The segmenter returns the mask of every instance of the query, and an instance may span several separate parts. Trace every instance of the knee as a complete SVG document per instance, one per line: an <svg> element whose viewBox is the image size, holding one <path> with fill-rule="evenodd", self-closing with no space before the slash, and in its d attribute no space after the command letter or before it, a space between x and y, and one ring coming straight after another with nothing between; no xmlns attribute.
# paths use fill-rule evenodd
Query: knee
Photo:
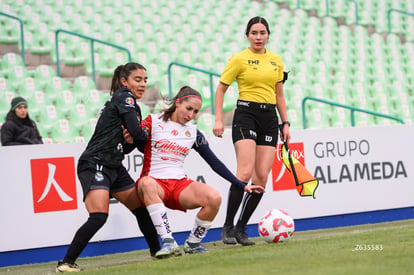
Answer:
<svg viewBox="0 0 414 275"><path fill-rule="evenodd" d="M253 178L252 181L253 184L258 185L265 187L266 185L266 184L268 177L267 175L255 175L257 176Z"/></svg>
<svg viewBox="0 0 414 275"><path fill-rule="evenodd" d="M144 192L149 191L147 190L152 190L155 186L155 182L149 177L143 177L143 178L139 180L138 185L138 189Z"/></svg>
<svg viewBox="0 0 414 275"><path fill-rule="evenodd" d="M214 208L219 209L219 208L221 204L222 198L219 192L215 191L211 193L209 197L209 203L213 209Z"/></svg>
<svg viewBox="0 0 414 275"><path fill-rule="evenodd" d="M243 169L238 169L236 177L243 182L249 182L250 178L251 180L252 174L252 170L241 168Z"/></svg>
<svg viewBox="0 0 414 275"><path fill-rule="evenodd" d="M88 222L92 223L98 228L102 227L106 222L108 217L108 213L98 212L93 212L95 213L90 213L89 217Z"/></svg>

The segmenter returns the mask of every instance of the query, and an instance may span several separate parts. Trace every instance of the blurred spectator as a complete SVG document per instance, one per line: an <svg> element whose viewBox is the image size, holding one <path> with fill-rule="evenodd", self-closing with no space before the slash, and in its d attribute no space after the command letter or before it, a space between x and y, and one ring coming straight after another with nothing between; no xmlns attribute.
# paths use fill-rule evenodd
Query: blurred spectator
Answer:
<svg viewBox="0 0 414 275"><path fill-rule="evenodd" d="M11 110L7 113L5 122L1 128L1 142L3 146L17 145L34 144L42 144L43 142L38 130L34 121L30 119L28 112L27 102L24 98L20 97L14 97L11 102Z"/></svg>

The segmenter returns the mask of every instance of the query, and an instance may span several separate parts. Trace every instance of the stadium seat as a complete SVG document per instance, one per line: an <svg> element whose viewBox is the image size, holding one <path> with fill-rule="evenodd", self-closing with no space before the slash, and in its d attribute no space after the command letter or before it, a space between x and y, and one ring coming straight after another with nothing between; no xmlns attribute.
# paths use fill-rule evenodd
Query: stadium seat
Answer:
<svg viewBox="0 0 414 275"><path fill-rule="evenodd" d="M19 84L15 89L16 93L24 97L29 97L34 91L41 90L40 86L38 84L34 78L30 77L27 77L23 78L19 81L15 83Z"/></svg>
<svg viewBox="0 0 414 275"><path fill-rule="evenodd" d="M11 91L12 89L12 88L8 86L8 82L6 78L2 77L0 77L0 92L7 91Z"/></svg>
<svg viewBox="0 0 414 275"><path fill-rule="evenodd" d="M305 0L300 2L300 9L296 9L299 3L295 0L272 1L266 0L261 3L248 0L236 1L178 1L154 0L144 7L135 2L130 3L135 11L122 9L121 2L99 1L76 1L71 5L64 5L59 2L47 1L40 5L35 5L30 2L18 6L13 0L5 0L7 9L25 21L26 48L33 53L46 51L51 46L52 61L56 62L54 43L54 30L61 27L121 45L127 45L135 59L144 64L149 71L149 87L158 84L160 96L168 95L168 84L165 77L169 62L176 61L215 72L221 72L228 58L246 42L243 29L249 17L258 14L265 16L273 26L275 17L290 28L273 29L267 46L281 55L286 68L291 68L294 73L285 85L287 102L290 107L307 95L314 95L355 105L365 96L359 92L355 95L352 91L358 88L357 83L367 91L371 91L375 81L400 85L406 94L413 91L412 69L414 65L412 43L402 43L399 39L402 33L408 42L414 35L412 18L392 12L391 25L393 34L383 37L387 31L387 11L391 8L412 11L414 4L410 1L358 1L359 17L359 26L350 26L355 24L354 4L349 1L329 1L330 17L326 17L326 1ZM127 62L117 50L96 44L95 62L98 74L110 78L116 65ZM67 51L74 55L86 55L85 66L87 76L92 74L88 42L62 35L58 45L63 63ZM172 72L173 95L183 86L194 80L190 75L196 73L174 65ZM0 77L6 78L4 71L24 64L3 65L3 58L0 62ZM393 99L385 103L387 110L392 113L397 113L394 107L397 101ZM198 76L196 90L210 84ZM46 86L28 70L24 77L32 76L41 87ZM296 93L299 89L304 91L299 98L288 95L291 89ZM333 86L338 82L342 83L345 92L336 94L335 89L341 86ZM375 33L369 35L365 26L375 26ZM338 25L336 18L344 18L347 25ZM143 26L142 32L134 32L132 26ZM365 94L368 109L373 96ZM7 33L14 24L9 24L0 31ZM225 19L233 17L233 24L227 24ZM307 11L314 13L320 17L308 16ZM14 86L7 80L7 90ZM142 41L148 41L147 46L142 46ZM278 4L287 4L280 10ZM414 108L409 104L410 112ZM123 22L126 17L131 19ZM378 110L385 107L377 106ZM152 15L149 21L148 13Z"/></svg>
<svg viewBox="0 0 414 275"><path fill-rule="evenodd" d="M307 127L310 128L325 128L330 127L331 111L328 111L330 107L331 106L325 105L327 106L323 106L323 104L319 105L318 103L319 107L312 107L308 113L306 118L307 120Z"/></svg>
<svg viewBox="0 0 414 275"><path fill-rule="evenodd" d="M80 135L79 130L74 127L70 125L69 121L65 119L59 119L56 126L52 131L51 136L55 144L56 143L71 143L75 142L75 137L79 136Z"/></svg>
<svg viewBox="0 0 414 275"><path fill-rule="evenodd" d="M66 90L70 90L72 85L71 84L69 81L64 79L64 78L58 76L54 76L50 79L52 80L47 84L45 88L45 92L49 95L51 95L60 91Z"/></svg>
<svg viewBox="0 0 414 275"><path fill-rule="evenodd" d="M90 58L90 50L89 43L77 40L75 40L75 42L70 46L66 46L66 48L62 56L62 59L65 64L69 66L80 66L85 64L86 60L86 59Z"/></svg>
<svg viewBox="0 0 414 275"><path fill-rule="evenodd" d="M200 93L202 98L202 105L201 110L205 110L206 109L211 108L211 94L210 87L208 86L202 86ZM192 87L199 87L197 86L190 86ZM194 88L196 89L198 88Z"/></svg>
<svg viewBox="0 0 414 275"><path fill-rule="evenodd" d="M75 78L72 89L74 93L83 92L92 90L96 90L96 85L92 79L93 78L91 78L87 76L80 76Z"/></svg>
<svg viewBox="0 0 414 275"><path fill-rule="evenodd" d="M72 107L76 104L75 99L72 92L69 90L58 91L59 96L56 96L54 102L56 104L54 104L57 109L62 115L68 116Z"/></svg>
<svg viewBox="0 0 414 275"><path fill-rule="evenodd" d="M35 70L34 77L36 81L39 85L39 87L43 90L46 88L47 84L51 81L53 77L57 76L55 69L48 65L39 65Z"/></svg>
<svg viewBox="0 0 414 275"><path fill-rule="evenodd" d="M204 132L206 134L210 134L212 131L214 125L215 119L213 114L206 112L204 112L200 114L197 120L197 125L199 130Z"/></svg>
<svg viewBox="0 0 414 275"><path fill-rule="evenodd" d="M287 112L288 117L291 124L290 128L293 129L301 129L303 128L302 115L300 111L299 113L296 109L288 107Z"/></svg>
<svg viewBox="0 0 414 275"><path fill-rule="evenodd" d="M15 93L8 91L0 91L0 110L9 112L8 111L10 110L11 104L10 106L11 101L16 95ZM2 119L4 119L0 117L0 121Z"/></svg>
<svg viewBox="0 0 414 275"><path fill-rule="evenodd" d="M21 84L22 79L24 79L29 76L27 69L26 70L25 66L20 65L16 65L12 67L11 67L5 75L5 76L8 80L8 86L10 90L16 91Z"/></svg>
<svg viewBox="0 0 414 275"><path fill-rule="evenodd" d="M12 18L5 18L2 20L8 20L2 24L1 23L0 34L0 44L16 44L19 42L20 38L20 28L19 23L15 20L10 19Z"/></svg>

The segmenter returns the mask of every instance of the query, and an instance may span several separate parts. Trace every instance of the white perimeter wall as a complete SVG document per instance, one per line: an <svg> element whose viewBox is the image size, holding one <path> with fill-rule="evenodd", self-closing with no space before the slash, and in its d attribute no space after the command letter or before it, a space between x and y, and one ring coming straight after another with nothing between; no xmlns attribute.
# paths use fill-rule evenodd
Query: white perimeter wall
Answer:
<svg viewBox="0 0 414 275"><path fill-rule="evenodd" d="M282 208L296 219L414 206L414 166L413 155L414 127L410 125L395 126L318 130L306 130L292 131L292 146L297 145L303 151L294 152L305 161L306 168L321 179L315 200L309 197L300 197L295 190L274 191L272 180L280 175L270 175L263 200L249 222L257 223L266 210L273 208ZM75 171L78 158L87 144L63 144L61 145L41 145L0 147L0 183L2 194L0 201L0 252L69 244L76 230L88 217L82 199L82 190ZM142 236L141 232L137 231L136 220L124 206L117 202L110 205L110 215L106 224L91 241L108 240ZM186 166L189 176L195 179L202 179L222 194L223 203L212 227L221 227L224 221L229 183L214 173L194 150L187 159ZM233 173L236 169L235 155L230 135L220 139L210 136L209 140L212 148ZM185 213L177 211L169 211L172 228L175 232L191 230L196 210ZM124 162L133 178L137 179L141 169L142 155L136 150L125 158ZM47 186L49 170L45 164L49 163L56 167L54 184L43 194ZM56 160L64 157L64 165ZM59 195L55 185L62 187ZM64 191L66 195L66 202L62 201ZM70 210L58 210L62 208Z"/></svg>

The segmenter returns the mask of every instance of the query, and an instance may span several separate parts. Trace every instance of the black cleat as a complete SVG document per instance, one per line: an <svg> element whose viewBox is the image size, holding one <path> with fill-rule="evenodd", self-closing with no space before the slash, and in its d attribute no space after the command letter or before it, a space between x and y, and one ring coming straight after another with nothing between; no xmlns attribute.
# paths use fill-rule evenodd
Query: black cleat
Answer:
<svg viewBox="0 0 414 275"><path fill-rule="evenodd" d="M233 231L234 231L234 236L238 243L244 246L255 245L255 242L249 240L247 234L246 234L244 229L242 229L242 230L236 227L235 227Z"/></svg>
<svg viewBox="0 0 414 275"><path fill-rule="evenodd" d="M224 244L237 244L237 241L234 235L234 229L232 225L226 225L224 226L223 227L221 237Z"/></svg>

